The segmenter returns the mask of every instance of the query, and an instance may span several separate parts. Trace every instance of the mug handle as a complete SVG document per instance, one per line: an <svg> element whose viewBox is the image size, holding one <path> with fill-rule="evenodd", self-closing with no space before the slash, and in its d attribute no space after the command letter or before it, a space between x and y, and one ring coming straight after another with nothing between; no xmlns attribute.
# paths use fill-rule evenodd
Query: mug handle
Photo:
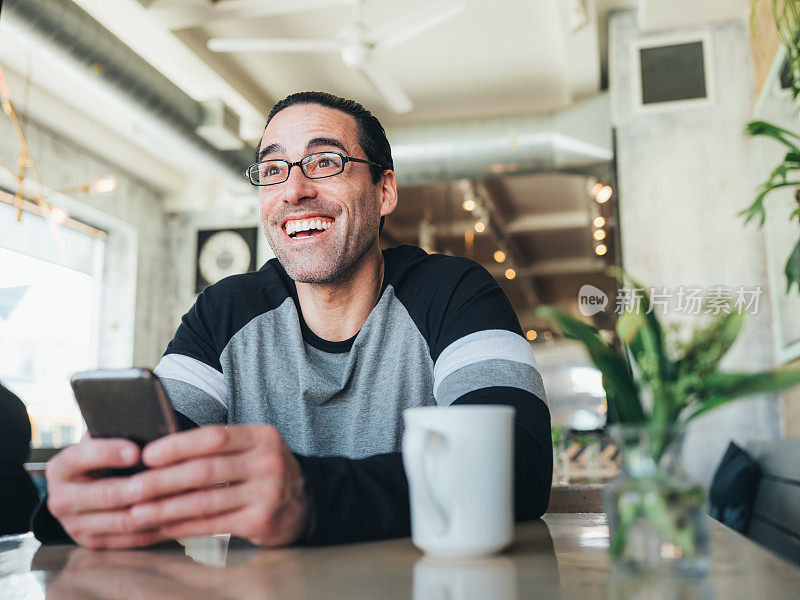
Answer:
<svg viewBox="0 0 800 600"><path fill-rule="evenodd" d="M429 463L430 452L429 447L430 439L434 436L440 436L444 441L447 437L438 432L423 428L410 430L406 432L406 439L410 451L407 466L412 478L421 483L420 487L423 503L429 507L435 516L435 534L440 535L446 532L449 527L449 516L447 511L441 503L436 499L426 467Z"/></svg>

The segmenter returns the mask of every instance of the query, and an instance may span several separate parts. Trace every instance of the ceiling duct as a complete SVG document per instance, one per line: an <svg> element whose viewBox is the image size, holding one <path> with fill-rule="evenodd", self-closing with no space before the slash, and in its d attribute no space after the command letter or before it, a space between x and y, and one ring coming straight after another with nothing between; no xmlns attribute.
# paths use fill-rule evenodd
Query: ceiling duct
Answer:
<svg viewBox="0 0 800 600"><path fill-rule="evenodd" d="M200 137L196 131L204 122L205 112L202 106L184 92L70 0L4 0L3 5L3 25L37 41L44 48L49 49L68 62L71 68L124 98L128 108L145 121L173 132L189 155L201 159L231 182L241 182L241 169L251 160L251 152L245 149L232 152L221 152Z"/></svg>
<svg viewBox="0 0 800 600"><path fill-rule="evenodd" d="M402 186L466 178L477 179L507 175L560 172L608 177L612 156L609 96L605 93L561 111L533 115L449 121L400 127L388 131L398 180Z"/></svg>
<svg viewBox="0 0 800 600"><path fill-rule="evenodd" d="M520 116L450 121L399 127L388 131L399 182L403 185L468 178L477 179L502 175L559 172L607 177L612 154L610 138L610 112L608 95L604 94L559 112ZM70 0L6 0L3 4L3 25L34 39L43 47L65 59L76 73L101 83L110 91L123 98L128 109L148 123L171 132L187 153L201 160L232 185L242 183L241 169L252 161L252 151L246 147L235 151L220 151L197 134L207 113L201 104L190 97Z"/></svg>

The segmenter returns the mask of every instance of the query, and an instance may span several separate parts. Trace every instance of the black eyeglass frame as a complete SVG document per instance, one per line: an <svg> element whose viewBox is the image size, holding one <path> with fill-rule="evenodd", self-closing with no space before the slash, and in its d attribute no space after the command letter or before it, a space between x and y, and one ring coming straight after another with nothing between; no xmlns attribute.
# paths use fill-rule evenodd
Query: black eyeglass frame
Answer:
<svg viewBox="0 0 800 600"><path fill-rule="evenodd" d="M289 179L292 167L298 166L305 177L313 180L333 177L342 173L347 163L352 162L367 164L383 168L380 164L367 160L344 155L338 152L328 151L310 153L294 163L284 159L270 159L254 163L248 166L242 173L243 175L252 185L262 187L276 185L283 183ZM303 161L313 156L321 155L322 154L334 154L340 157L342 161L340 171L319 177L311 177L305 171L303 165ZM288 165L286 179L277 182L269 183L254 183L251 172L255 166L270 162L271 163L279 162Z"/></svg>

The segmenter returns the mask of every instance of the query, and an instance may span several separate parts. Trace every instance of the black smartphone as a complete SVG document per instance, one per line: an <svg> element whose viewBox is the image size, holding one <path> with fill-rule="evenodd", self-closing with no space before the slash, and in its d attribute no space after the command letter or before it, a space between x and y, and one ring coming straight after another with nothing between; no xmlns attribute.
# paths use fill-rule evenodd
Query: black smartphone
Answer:
<svg viewBox="0 0 800 600"><path fill-rule="evenodd" d="M77 373L71 378L70 382L89 433L94 438L126 438L136 443L141 447L158 438L178 430L175 418L167 393L158 377L148 369L133 368L129 369L102 369ZM107 474L124 475L142 471L145 467L141 464L129 469L115 469Z"/></svg>

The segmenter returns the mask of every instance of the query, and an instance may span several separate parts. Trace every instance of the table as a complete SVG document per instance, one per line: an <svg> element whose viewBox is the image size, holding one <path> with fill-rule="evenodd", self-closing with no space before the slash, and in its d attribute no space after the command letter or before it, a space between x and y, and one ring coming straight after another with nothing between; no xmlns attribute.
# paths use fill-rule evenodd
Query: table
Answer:
<svg viewBox="0 0 800 600"><path fill-rule="evenodd" d="M800 598L800 569L771 554L716 521L712 521L713 565L707 578L688 582L621 578L611 572L607 555L608 531L604 514L548 514L541 520L517 525L515 545L502 554L482 559L450 561L423 556L407 539L315 548L259 549L227 536L193 538L147 550L97 552L71 546L40 546L30 535L0 540L0 596L4 599L43 598L50 600L66 598L231 599L314 598L337 599L478 599L555 598L589 600L597 598Z"/></svg>

